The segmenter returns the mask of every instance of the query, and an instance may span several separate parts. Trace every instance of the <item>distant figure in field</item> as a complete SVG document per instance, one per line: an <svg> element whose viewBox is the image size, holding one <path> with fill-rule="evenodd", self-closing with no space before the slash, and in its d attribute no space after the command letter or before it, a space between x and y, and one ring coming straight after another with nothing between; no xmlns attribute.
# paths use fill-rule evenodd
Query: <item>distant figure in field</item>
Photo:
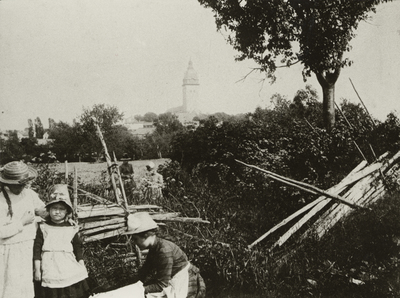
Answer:
<svg viewBox="0 0 400 298"><path fill-rule="evenodd" d="M163 176L157 172L155 165L153 162L149 162L146 166L147 172L142 180L143 192L144 198L146 202L154 201L159 200L163 198L162 190L164 187Z"/></svg>
<svg viewBox="0 0 400 298"><path fill-rule="evenodd" d="M119 168L121 176L125 189L125 191L129 190L131 193L136 187L136 185L134 181L134 170L132 165L128 162L132 160L131 159L127 153L124 153L122 158L121 159L122 163Z"/></svg>

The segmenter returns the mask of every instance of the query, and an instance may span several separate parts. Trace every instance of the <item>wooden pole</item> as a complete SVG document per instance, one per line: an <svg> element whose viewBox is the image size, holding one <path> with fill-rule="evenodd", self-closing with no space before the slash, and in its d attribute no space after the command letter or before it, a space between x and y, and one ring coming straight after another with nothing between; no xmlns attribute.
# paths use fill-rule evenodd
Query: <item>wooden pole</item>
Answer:
<svg viewBox="0 0 400 298"><path fill-rule="evenodd" d="M375 122L365 105L363 101L359 95L351 79L349 78L351 84L357 96L362 104L370 119L374 127L376 128L376 126Z"/></svg>
<svg viewBox="0 0 400 298"><path fill-rule="evenodd" d="M78 168L74 167L73 188L73 203L72 201L73 207L73 217L74 221L78 221L77 211L78 197L78 178L77 169Z"/></svg>
<svg viewBox="0 0 400 298"><path fill-rule="evenodd" d="M119 203L118 193L118 189L116 183L115 178L112 171L112 167L113 167L111 159L109 154L107 148L104 138L99 126L96 122L95 118L93 118L95 127L96 127L98 136L99 137L103 147L106 160L108 168L108 173L109 173L113 188L117 203ZM127 215L129 213L126 206L122 206L121 204L121 207L123 207Z"/></svg>
<svg viewBox="0 0 400 298"><path fill-rule="evenodd" d="M271 178L301 189L313 194L323 195L345 204L353 208L364 209L370 209L359 205L357 205L343 198L338 195L334 195L330 193L309 184L292 179L284 177L275 173L262 169L256 166L247 164L241 161L235 159L235 161L247 167L252 168L265 173Z"/></svg>
<svg viewBox="0 0 400 298"><path fill-rule="evenodd" d="M68 162L69 161L65 160L65 175L64 180L65 178L65 184L68 184Z"/></svg>
<svg viewBox="0 0 400 298"><path fill-rule="evenodd" d="M114 164L115 162L117 172L122 194L124 202L125 208L128 209L128 204L127 200L124 186L123 181L121 177L120 169L119 168L116 157L115 152L113 152Z"/></svg>
<svg viewBox="0 0 400 298"><path fill-rule="evenodd" d="M342 116L345 120L349 127L351 131L351 134L353 134L354 129L352 125L350 123L347 118L344 114L343 112L337 104L335 101L335 103L336 107L339 111ZM364 160L368 161L358 145L354 139L352 140L357 149L360 153Z"/></svg>

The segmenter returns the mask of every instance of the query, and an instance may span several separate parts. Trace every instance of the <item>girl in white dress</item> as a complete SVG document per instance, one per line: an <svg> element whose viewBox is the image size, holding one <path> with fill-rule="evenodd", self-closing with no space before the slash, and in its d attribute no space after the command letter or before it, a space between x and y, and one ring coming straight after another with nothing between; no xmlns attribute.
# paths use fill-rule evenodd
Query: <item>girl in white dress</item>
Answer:
<svg viewBox="0 0 400 298"><path fill-rule="evenodd" d="M70 199L67 185L63 184L57 184L50 189L49 200L46 205L49 215L48 219L44 222L39 224L34 245L34 261L35 269L34 278L36 282L41 282L41 286L36 293L39 298L87 298L89 295L89 288L86 280L88 275L83 259L82 242L78 234L79 226L67 217L72 213L72 205Z"/></svg>

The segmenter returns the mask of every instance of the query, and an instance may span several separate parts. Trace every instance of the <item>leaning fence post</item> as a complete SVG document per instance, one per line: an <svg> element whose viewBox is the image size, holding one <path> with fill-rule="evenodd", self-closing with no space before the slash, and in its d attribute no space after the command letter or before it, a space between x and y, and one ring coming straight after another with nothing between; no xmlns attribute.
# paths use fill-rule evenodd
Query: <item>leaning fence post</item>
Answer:
<svg viewBox="0 0 400 298"><path fill-rule="evenodd" d="M77 223L78 221L77 209L78 199L78 178L77 169L78 168L74 167L73 188L73 203L72 201L73 207L73 218Z"/></svg>

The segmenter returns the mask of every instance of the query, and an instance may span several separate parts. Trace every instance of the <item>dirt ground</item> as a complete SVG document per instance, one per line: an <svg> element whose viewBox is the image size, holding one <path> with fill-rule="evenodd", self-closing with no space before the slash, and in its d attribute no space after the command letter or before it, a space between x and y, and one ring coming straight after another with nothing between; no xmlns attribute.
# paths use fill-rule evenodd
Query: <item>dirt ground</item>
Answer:
<svg viewBox="0 0 400 298"><path fill-rule="evenodd" d="M73 162L71 163L60 163L54 165L55 170L61 173L65 173L67 168L67 173L73 173L75 168L76 168L78 175L83 183L95 183L100 180L102 172L107 171L107 163L105 162L98 163L78 162ZM134 168L134 176L135 181L139 181L143 177L146 170L146 165L151 161L157 166L165 163L169 161L169 159L153 159L155 160L138 160L130 161ZM120 161L119 164L123 164Z"/></svg>

